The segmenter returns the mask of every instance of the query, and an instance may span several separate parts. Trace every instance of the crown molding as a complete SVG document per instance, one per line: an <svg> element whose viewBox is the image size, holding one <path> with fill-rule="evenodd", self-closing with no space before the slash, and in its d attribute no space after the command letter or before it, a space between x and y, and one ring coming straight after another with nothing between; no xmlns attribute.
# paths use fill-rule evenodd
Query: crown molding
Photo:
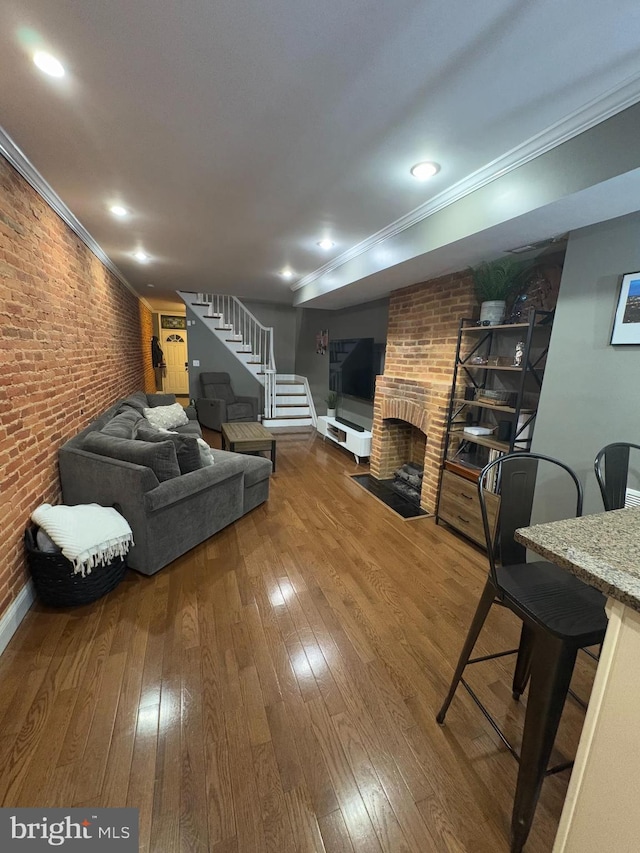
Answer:
<svg viewBox="0 0 640 853"><path fill-rule="evenodd" d="M102 248L67 206L8 134L0 126L0 153L22 176L109 271L139 300L150 310L152 310L147 300L136 291Z"/></svg>
<svg viewBox="0 0 640 853"><path fill-rule="evenodd" d="M290 289L295 292L370 250L381 243L409 229L415 225L499 178L520 167L599 124L640 101L640 73L626 78L622 82L532 137L441 192L428 201L406 214L291 285Z"/></svg>

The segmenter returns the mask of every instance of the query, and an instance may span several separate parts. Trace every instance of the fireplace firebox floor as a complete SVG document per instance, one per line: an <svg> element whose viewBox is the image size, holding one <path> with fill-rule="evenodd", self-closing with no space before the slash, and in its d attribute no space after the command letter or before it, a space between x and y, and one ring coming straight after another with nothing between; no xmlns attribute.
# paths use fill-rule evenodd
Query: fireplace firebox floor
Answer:
<svg viewBox="0 0 640 853"><path fill-rule="evenodd" d="M405 519L415 518L429 515L426 511L397 493L391 486L392 480L379 480L368 474L358 474L352 475L352 479L398 514Z"/></svg>

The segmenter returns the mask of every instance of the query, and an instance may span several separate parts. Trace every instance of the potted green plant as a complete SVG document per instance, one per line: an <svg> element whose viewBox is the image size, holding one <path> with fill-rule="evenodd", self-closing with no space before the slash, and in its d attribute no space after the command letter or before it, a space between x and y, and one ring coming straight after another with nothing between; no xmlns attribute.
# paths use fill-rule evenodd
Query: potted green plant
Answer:
<svg viewBox="0 0 640 853"><path fill-rule="evenodd" d="M335 391L329 391L325 399L327 406L327 416L335 418L336 414L336 409L338 396Z"/></svg>
<svg viewBox="0 0 640 853"><path fill-rule="evenodd" d="M475 292L481 304L480 323L484 325L499 325L504 319L507 298L513 293L522 289L525 282L526 276L533 266L530 261L519 261L509 256L492 261L484 261L477 266L470 269L474 284Z"/></svg>

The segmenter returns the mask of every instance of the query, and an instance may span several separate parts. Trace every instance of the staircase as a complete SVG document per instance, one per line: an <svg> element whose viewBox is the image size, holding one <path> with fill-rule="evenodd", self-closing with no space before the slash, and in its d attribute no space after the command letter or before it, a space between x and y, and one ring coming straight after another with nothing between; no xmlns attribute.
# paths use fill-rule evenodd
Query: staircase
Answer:
<svg viewBox="0 0 640 853"><path fill-rule="evenodd" d="M178 291L178 295L209 330L264 387L264 408L262 423L266 428L285 427L315 427L317 422L315 409L306 377L277 373L273 351L273 329L262 325L238 299L232 296Z"/></svg>

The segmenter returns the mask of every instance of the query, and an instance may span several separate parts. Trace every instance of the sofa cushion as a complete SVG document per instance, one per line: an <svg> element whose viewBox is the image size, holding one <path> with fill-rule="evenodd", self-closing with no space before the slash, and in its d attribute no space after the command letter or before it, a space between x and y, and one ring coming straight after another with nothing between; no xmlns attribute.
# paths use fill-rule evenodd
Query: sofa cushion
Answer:
<svg viewBox="0 0 640 853"><path fill-rule="evenodd" d="M121 438L94 431L88 434L83 441L82 449L104 456L117 459L150 468L160 482L180 476L180 469L177 458L175 444L170 440L154 443Z"/></svg>
<svg viewBox="0 0 640 853"><path fill-rule="evenodd" d="M142 413L133 408L127 408L127 410L121 412L111 419L100 431L104 434L122 438L126 438L131 439L135 437L136 425L142 418Z"/></svg>
<svg viewBox="0 0 640 853"><path fill-rule="evenodd" d="M155 393L146 395L147 402L147 406L152 408L171 405L176 403L176 398L174 393Z"/></svg>
<svg viewBox="0 0 640 853"><path fill-rule="evenodd" d="M152 427L158 428L173 429L179 426L187 425L189 421L188 417L180 403L175 403L169 406L147 407L143 409L143 416L148 420Z"/></svg>
<svg viewBox="0 0 640 853"><path fill-rule="evenodd" d="M181 474L188 473L203 468L198 440L195 436L182 435L177 433L163 432L146 425L146 420L142 419L144 425L139 425L136 434L136 439L147 442L156 443L169 440L175 444L177 459Z"/></svg>
<svg viewBox="0 0 640 853"><path fill-rule="evenodd" d="M214 449L210 449L216 464L227 461L231 457L236 457L240 459L244 470L244 489L249 488L264 480L268 480L272 472L272 464L270 460L260 456L253 456L244 454L240 454Z"/></svg>
<svg viewBox="0 0 640 853"><path fill-rule="evenodd" d="M121 411L126 407L133 408L142 414L143 408L149 405L147 401L147 396L143 391L138 391L121 401L120 410Z"/></svg>
<svg viewBox="0 0 640 853"><path fill-rule="evenodd" d="M198 421L189 420L187 424L182 425L175 428L178 433L184 435L189 435L198 438L202 436L202 431Z"/></svg>

